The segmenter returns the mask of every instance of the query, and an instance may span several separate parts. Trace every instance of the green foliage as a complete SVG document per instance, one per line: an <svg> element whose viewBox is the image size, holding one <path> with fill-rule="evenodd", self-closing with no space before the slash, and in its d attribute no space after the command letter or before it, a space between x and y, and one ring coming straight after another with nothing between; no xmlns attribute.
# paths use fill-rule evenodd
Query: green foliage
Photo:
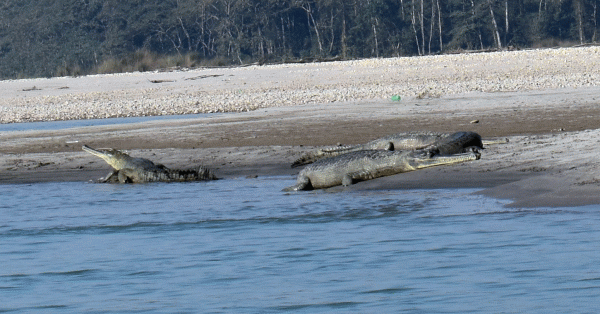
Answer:
<svg viewBox="0 0 600 314"><path fill-rule="evenodd" d="M448 51L497 48L496 36L503 46L530 47L596 42L600 18L597 9L599 0L379 0L138 0L123 1L111 0L7 0L0 3L0 78L78 75L97 72L143 71L169 67L193 67L205 65L228 65L255 62L265 63L337 57L354 58L433 54Z"/></svg>

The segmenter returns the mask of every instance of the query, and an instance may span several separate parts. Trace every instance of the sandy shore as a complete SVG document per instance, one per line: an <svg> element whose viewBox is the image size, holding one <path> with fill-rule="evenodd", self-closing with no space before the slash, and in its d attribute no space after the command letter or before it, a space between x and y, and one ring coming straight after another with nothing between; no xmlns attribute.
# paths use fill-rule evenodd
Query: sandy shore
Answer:
<svg viewBox="0 0 600 314"><path fill-rule="evenodd" d="M462 130L479 132L484 138L508 137L510 144L490 146L483 152L481 160L450 167L440 167L378 179L334 190L471 187L483 189L479 193L512 200L516 207L600 204L600 172L598 165L600 98L600 51L594 47L584 48L503 53L371 60L332 63L183 71L30 80L2 81L0 85L6 92L0 97L0 108L3 122L126 116L152 114L233 111L239 113L218 113L179 119L42 131L0 132L0 183L23 183L57 181L88 181L104 175L110 170L103 161L81 151L81 145L127 149L133 155L147 158L174 168L185 168L201 164L210 167L222 178L245 176L296 175L299 169L290 169L289 164L303 152L324 145L361 143L391 133L415 130L452 132ZM401 101L391 101L391 95L401 95Z"/></svg>

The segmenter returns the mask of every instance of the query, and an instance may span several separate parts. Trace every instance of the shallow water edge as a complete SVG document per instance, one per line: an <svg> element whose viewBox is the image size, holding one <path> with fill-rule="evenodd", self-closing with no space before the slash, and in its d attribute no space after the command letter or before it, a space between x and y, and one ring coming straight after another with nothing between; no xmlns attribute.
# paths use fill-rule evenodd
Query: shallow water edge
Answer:
<svg viewBox="0 0 600 314"><path fill-rule="evenodd" d="M0 213L4 217L0 227L0 311L59 313L218 313L237 312L260 313L434 312L455 313L523 312L539 313L573 311L594 312L599 309L596 300L600 287L600 273L595 266L600 259L600 208L596 206L569 208L504 208L505 202L473 194L474 189L428 190L400 190L282 193L278 190L294 182L288 178L267 177L190 183L122 185L71 183L0 185Z"/></svg>

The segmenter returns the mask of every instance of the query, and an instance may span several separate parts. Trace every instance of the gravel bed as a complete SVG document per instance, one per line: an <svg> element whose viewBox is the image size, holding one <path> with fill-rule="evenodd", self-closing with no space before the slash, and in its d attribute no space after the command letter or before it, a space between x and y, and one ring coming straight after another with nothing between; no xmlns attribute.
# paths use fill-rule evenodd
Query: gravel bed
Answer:
<svg viewBox="0 0 600 314"><path fill-rule="evenodd" d="M392 96L424 98L475 92L504 92L600 86L600 47L565 48L430 56L375 59L302 64L290 64L213 69L199 69L178 71L98 75L83 77L1 81L0 88L12 91L10 95L0 98L0 123L162 115L225 112L240 112L269 107L374 100L390 100ZM93 87L76 89L76 84L86 81ZM50 92L42 86L56 86Z"/></svg>

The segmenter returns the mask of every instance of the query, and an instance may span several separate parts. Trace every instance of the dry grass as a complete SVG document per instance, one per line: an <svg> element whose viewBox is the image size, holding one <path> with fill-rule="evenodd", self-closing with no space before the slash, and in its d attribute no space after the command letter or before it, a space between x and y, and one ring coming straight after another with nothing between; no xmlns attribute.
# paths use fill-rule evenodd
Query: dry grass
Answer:
<svg viewBox="0 0 600 314"><path fill-rule="evenodd" d="M90 72L101 74L117 73L130 72L140 72L178 68L195 68L204 66L208 67L215 66L225 66L232 63L222 58L204 59L196 52L191 52L186 54L166 55L159 55L147 50L139 50L126 57L120 58L115 58L107 59Z"/></svg>

